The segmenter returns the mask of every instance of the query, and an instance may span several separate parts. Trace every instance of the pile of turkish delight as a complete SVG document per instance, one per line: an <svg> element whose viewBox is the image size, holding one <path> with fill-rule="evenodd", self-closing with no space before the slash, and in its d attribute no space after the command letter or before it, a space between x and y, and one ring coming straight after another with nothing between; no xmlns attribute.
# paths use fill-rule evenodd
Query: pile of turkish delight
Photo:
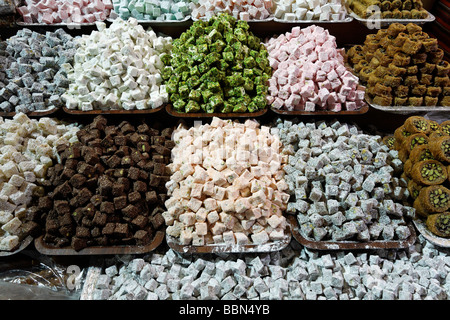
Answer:
<svg viewBox="0 0 450 320"><path fill-rule="evenodd" d="M322 27L313 25L306 28L295 27L289 32L267 40L265 44L269 53L269 62L274 71L272 77L269 81L269 89L268 102L273 108L294 111L302 110L309 111L328 110L336 112L343 110L353 111L360 109L364 103L364 90L358 88L359 79L345 67L343 53L337 47L336 38Z"/></svg>
<svg viewBox="0 0 450 320"><path fill-rule="evenodd" d="M289 192L292 196L292 201L288 204L287 213L296 214L303 236L317 241L332 240L336 241L353 240L360 241L385 240L405 240L411 235L406 221L414 217L415 211L407 202L409 194L406 181L400 177L403 165L398 158L398 152L390 149L382 143L380 136L366 134L356 126L336 121L330 122L305 123L296 121L283 121L278 119L271 132L279 137L284 146L283 152L290 157L288 163L284 168Z"/></svg>
<svg viewBox="0 0 450 320"><path fill-rule="evenodd" d="M38 120L28 118L24 113L18 113L11 119L0 119L0 186L0 223L1 227L0 236L0 250L9 251L14 250L27 235L34 235L40 231L40 227L34 220L33 213L30 209L33 205L36 196L42 195L41 187L48 169L59 161L56 149L62 144L69 144L77 141L78 126L73 124L67 124L45 117Z"/></svg>
<svg viewBox="0 0 450 320"><path fill-rule="evenodd" d="M270 133L270 127L260 126L256 120L247 120L241 123L213 118L212 123L189 128L179 127L174 131L173 139L176 145L172 151L172 163L168 166L172 172L171 179L166 185L170 197L165 203L167 210L163 215L167 226L166 233L171 236L177 238L182 245L224 244L228 246L254 244L260 245L285 238L286 220L283 214L290 196L285 192L288 187L284 179L283 167L287 159L280 154L281 144L277 137Z"/></svg>
<svg viewBox="0 0 450 320"><path fill-rule="evenodd" d="M111 0L95 0L91 1L81 0L74 0L70 1L66 0L26 0L22 5L17 7L17 11L22 17L24 22L29 24L34 23L50 24L65 23L69 24L73 23L77 24L88 23L93 23L96 21L105 21L113 7Z"/></svg>
<svg viewBox="0 0 450 320"><path fill-rule="evenodd" d="M49 31L44 34L25 28L18 31L17 34L0 43L0 111L5 112L20 112L25 113L48 110L61 107L63 103L61 96L67 90L69 83L63 66L73 62L76 49L76 44L73 37L62 29L58 29L53 32Z"/></svg>
<svg viewBox="0 0 450 320"><path fill-rule="evenodd" d="M79 39L74 64L65 66L70 82L68 90L63 96L68 109L78 109L84 111L103 109L136 110L151 109L158 108L168 101L168 95L165 88L162 84L161 71L164 67L161 56L170 53L172 38L159 36L150 28L146 30L138 24L136 18L129 18L127 21L117 18L108 28L104 22L97 22L97 30L88 35L84 35Z"/></svg>

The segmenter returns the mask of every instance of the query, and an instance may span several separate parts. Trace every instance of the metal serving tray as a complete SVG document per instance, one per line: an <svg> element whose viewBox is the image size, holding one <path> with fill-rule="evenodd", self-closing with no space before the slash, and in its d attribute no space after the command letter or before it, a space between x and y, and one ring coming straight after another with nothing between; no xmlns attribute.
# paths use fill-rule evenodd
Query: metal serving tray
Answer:
<svg viewBox="0 0 450 320"><path fill-rule="evenodd" d="M148 253L156 249L162 242L164 238L165 232L157 231L152 241L148 245L142 246L119 245L115 246L94 246L85 248L79 251L74 250L70 247L66 248L59 248L45 244L43 240L43 235L35 239L34 243L36 250L42 254L46 255L55 256L73 256L100 255L141 254Z"/></svg>
<svg viewBox="0 0 450 320"><path fill-rule="evenodd" d="M407 248L414 244L416 240L416 234L413 225L410 223L408 224L411 234L406 240L389 241L381 240L377 240L364 242L352 241L316 241L305 237L301 234L296 216L292 215L288 217L289 224L290 222L293 236L299 243L308 248L318 250L357 250L380 249L400 249Z"/></svg>

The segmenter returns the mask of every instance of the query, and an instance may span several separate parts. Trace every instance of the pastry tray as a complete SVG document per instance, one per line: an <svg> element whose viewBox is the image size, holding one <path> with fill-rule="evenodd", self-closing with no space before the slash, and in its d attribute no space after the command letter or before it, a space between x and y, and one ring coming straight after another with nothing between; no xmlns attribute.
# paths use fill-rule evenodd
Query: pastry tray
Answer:
<svg viewBox="0 0 450 320"><path fill-rule="evenodd" d="M227 118L252 118L259 117L267 113L268 109L267 106L265 109L261 110L252 113L246 112L248 113L208 113L204 112L198 113L181 113L174 110L172 105L168 104L166 108L167 113L174 117L183 118L210 118L214 117Z"/></svg>
<svg viewBox="0 0 450 320"><path fill-rule="evenodd" d="M402 249L407 248L414 244L416 240L416 233L412 224L407 224L412 234L405 240L390 241L382 240L377 240L364 242L352 241L317 241L305 238L301 234L296 216L292 215L287 218L291 225L291 229L293 236L299 243L308 248L318 250L357 250L380 249Z"/></svg>
<svg viewBox="0 0 450 320"><path fill-rule="evenodd" d="M450 248L450 238L443 238L433 234L427 227L423 220L417 218L412 221L421 235L428 241L433 244L437 246L446 248Z"/></svg>
<svg viewBox="0 0 450 320"><path fill-rule="evenodd" d="M375 25L379 23L381 28L389 25L393 23L407 24L409 23L420 24L424 24L429 22L433 22L435 19L434 15L432 15L429 11L428 13L428 17L424 19L364 19L359 16L350 9L348 8L349 15L355 19L369 28L373 29L377 27Z"/></svg>
<svg viewBox="0 0 450 320"><path fill-rule="evenodd" d="M22 20L15 21L18 26L25 27L66 27L70 29L79 29L83 27L92 27L96 26L95 22L93 23L55 23L51 24L41 23L27 23ZM105 19L103 22L106 21Z"/></svg>
<svg viewBox="0 0 450 320"><path fill-rule="evenodd" d="M35 239L34 243L36 250L42 254L52 256L61 256L104 255L137 254L141 254L148 253L156 249L163 241L165 233L161 231L157 231L151 243L147 245L143 246L118 245L116 246L94 246L85 248L79 251L77 251L69 247L65 248L59 248L45 244L43 240L43 235Z"/></svg>
<svg viewBox="0 0 450 320"><path fill-rule="evenodd" d="M138 23L144 25L150 25L148 26L155 25L159 25L161 26L174 24L181 23L188 21L192 18L191 17L189 14L187 17L186 15L183 19L179 20L137 20ZM111 23L117 18L110 18L110 17L106 20Z"/></svg>
<svg viewBox="0 0 450 320"><path fill-rule="evenodd" d="M58 108L54 108L50 109L41 111L35 111L27 113L26 114L27 116L32 117L43 117L51 115L55 113L60 109ZM14 117L16 114L16 112L0 112L0 117Z"/></svg>
<svg viewBox="0 0 450 320"><path fill-rule="evenodd" d="M160 111L164 108L164 105L154 109L136 110L138 109L132 110L98 110L84 111L76 109L69 109L65 107L63 107L63 111L68 114L73 115L135 115L133 114L142 115L151 114L156 113Z"/></svg>
<svg viewBox="0 0 450 320"><path fill-rule="evenodd" d="M0 257L9 256L16 254L28 247L29 244L33 241L33 237L31 236L29 236L27 237L21 241L15 249L11 251L0 251Z"/></svg>
<svg viewBox="0 0 450 320"><path fill-rule="evenodd" d="M288 226L287 224L285 232L285 237L281 240L269 242L265 244L259 245L254 244L242 245L237 245L215 244L199 246L191 245L183 245L179 244L178 240L172 236L166 235L166 241L169 247L175 251L181 253L250 253L261 253L276 252L281 250L285 248L290 244L292 237L289 224Z"/></svg>
<svg viewBox="0 0 450 320"><path fill-rule="evenodd" d="M348 23L352 21L353 21L353 17L348 15L346 15L345 19L341 20L321 20L317 19L309 20L299 20L289 21L285 19L275 18L273 20L278 23L285 23L290 24L288 23L303 24L328 24L333 23L331 24L338 23Z"/></svg>
<svg viewBox="0 0 450 320"><path fill-rule="evenodd" d="M274 21L274 17L272 15L265 19L251 19L246 22L250 23L262 23L267 22ZM191 19L194 21L196 21L201 20L206 21L208 20L204 17L199 18L201 19L193 18ZM237 20L239 20L238 18Z"/></svg>
<svg viewBox="0 0 450 320"><path fill-rule="evenodd" d="M408 115L409 114L419 113L424 112L437 112L441 111L446 112L450 112L450 106L382 106L374 104L368 96L366 96L365 99L368 104L373 108L379 110L391 113Z"/></svg>

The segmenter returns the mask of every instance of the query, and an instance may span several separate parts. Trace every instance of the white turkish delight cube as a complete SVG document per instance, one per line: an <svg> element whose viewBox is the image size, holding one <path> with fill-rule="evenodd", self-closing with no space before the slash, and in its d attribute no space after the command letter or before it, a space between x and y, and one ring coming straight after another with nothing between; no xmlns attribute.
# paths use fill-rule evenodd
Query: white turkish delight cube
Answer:
<svg viewBox="0 0 450 320"><path fill-rule="evenodd" d="M235 232L234 235L236 242L237 245L247 245L249 243L249 239L245 233L241 232Z"/></svg>
<svg viewBox="0 0 450 320"><path fill-rule="evenodd" d="M198 183L192 183L192 185L190 195L192 197L201 199L200 198L202 197L203 185Z"/></svg>
<svg viewBox="0 0 450 320"><path fill-rule="evenodd" d="M19 245L19 237L15 235L7 235L9 236L2 237L0 243L0 251L11 251Z"/></svg>
<svg viewBox="0 0 450 320"><path fill-rule="evenodd" d="M226 188L221 187L217 186L214 186L214 191L212 197L217 200L220 201L224 199L226 191Z"/></svg>
<svg viewBox="0 0 450 320"><path fill-rule="evenodd" d="M18 230L22 224L22 223L19 218L15 217L2 226L2 230L9 233L10 234L15 234Z"/></svg>
<svg viewBox="0 0 450 320"><path fill-rule="evenodd" d="M205 194L207 196L213 196L215 191L215 187L213 182L211 181L209 181L205 183L203 187L203 194Z"/></svg>
<svg viewBox="0 0 450 320"><path fill-rule="evenodd" d="M187 229L183 229L180 233L179 240L181 245L187 245L191 244L191 243L193 239L193 235L191 230L186 228Z"/></svg>
<svg viewBox="0 0 450 320"><path fill-rule="evenodd" d="M179 215L178 220L179 218L179 222L180 222L185 226L193 226L196 221L196 215L194 212L190 212L190 211Z"/></svg>
<svg viewBox="0 0 450 320"><path fill-rule="evenodd" d="M206 218L209 224L211 225L217 222L218 220L219 222L220 217L217 211L212 211L208 213L207 218Z"/></svg>
<svg viewBox="0 0 450 320"><path fill-rule="evenodd" d="M206 220L206 218L209 211L202 207L202 208L199 209L195 214L196 221L201 222L207 221Z"/></svg>
<svg viewBox="0 0 450 320"><path fill-rule="evenodd" d="M3 211L0 211L0 224L3 225L7 223L14 218L14 215L12 213Z"/></svg>
<svg viewBox="0 0 450 320"><path fill-rule="evenodd" d="M201 246L205 245L205 237L202 235L200 235L195 232L193 232L192 235L193 235L192 244L195 246Z"/></svg>
<svg viewBox="0 0 450 320"><path fill-rule="evenodd" d="M234 245L236 242L235 236L233 231L229 230L231 231L227 231L223 232L222 237L223 235L223 242L228 245Z"/></svg>
<svg viewBox="0 0 450 320"><path fill-rule="evenodd" d="M207 224L206 222L199 222L195 223L195 230L196 234L200 236L204 236L208 233L208 229Z"/></svg>
<svg viewBox="0 0 450 320"><path fill-rule="evenodd" d="M190 209L194 212L197 212L199 210L203 203L201 200L195 198L191 198L188 203L187 205L189 209Z"/></svg>
<svg viewBox="0 0 450 320"><path fill-rule="evenodd" d="M267 243L270 239L269 236L265 230L264 232L264 227L260 232L251 234L251 238L253 243L259 245Z"/></svg>
<svg viewBox="0 0 450 320"><path fill-rule="evenodd" d="M228 199L227 200L223 200L219 202L220 207L222 211L223 212L227 213L231 213L235 212L235 204L234 200Z"/></svg>
<svg viewBox="0 0 450 320"><path fill-rule="evenodd" d="M217 221L219 222L214 223L210 230L213 235L222 235L224 231L228 230L227 229L225 225L221 222Z"/></svg>

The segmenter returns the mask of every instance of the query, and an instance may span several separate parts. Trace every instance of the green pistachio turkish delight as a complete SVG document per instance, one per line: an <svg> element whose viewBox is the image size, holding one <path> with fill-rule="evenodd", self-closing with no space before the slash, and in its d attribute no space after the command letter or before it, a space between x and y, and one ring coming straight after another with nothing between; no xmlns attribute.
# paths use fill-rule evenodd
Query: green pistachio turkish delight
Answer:
<svg viewBox="0 0 450 320"><path fill-rule="evenodd" d="M207 21L199 20L194 22L190 28L181 34L179 38L173 41L172 56L165 55L160 58L167 67L163 70L162 77L170 100L177 112L205 112L209 113L218 112L226 113L233 112L255 112L267 107L266 97L268 90L268 81L272 75L272 69L269 64L267 51L261 40L249 31L249 26L246 21L238 20L225 12L212 17Z"/></svg>

